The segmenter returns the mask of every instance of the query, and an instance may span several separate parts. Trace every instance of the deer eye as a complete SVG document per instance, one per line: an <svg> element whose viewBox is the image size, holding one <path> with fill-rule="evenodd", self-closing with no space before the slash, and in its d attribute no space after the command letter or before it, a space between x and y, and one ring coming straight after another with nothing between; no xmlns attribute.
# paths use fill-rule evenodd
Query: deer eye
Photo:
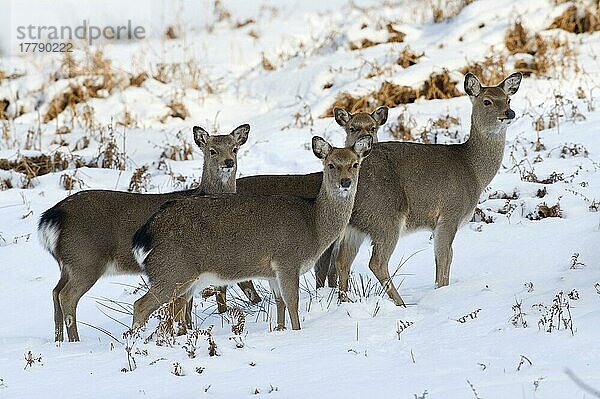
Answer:
<svg viewBox="0 0 600 399"><path fill-rule="evenodd" d="M356 169L357 167L358 169L359 164L357 163L355 163L351 166Z"/></svg>
<svg viewBox="0 0 600 399"><path fill-rule="evenodd" d="M334 169L334 165L330 163L329 166L328 164L329 169Z"/></svg>
<svg viewBox="0 0 600 399"><path fill-rule="evenodd" d="M209 151L211 156L212 155L216 155L217 153L217 151L213 149L211 149Z"/></svg>
<svg viewBox="0 0 600 399"><path fill-rule="evenodd" d="M486 107L487 106L491 105L491 101L486 99L486 100L483 101L483 103Z"/></svg>
<svg viewBox="0 0 600 399"><path fill-rule="evenodd" d="M233 153L236 154L237 154L238 150L237 146L236 148L233 149Z"/></svg>

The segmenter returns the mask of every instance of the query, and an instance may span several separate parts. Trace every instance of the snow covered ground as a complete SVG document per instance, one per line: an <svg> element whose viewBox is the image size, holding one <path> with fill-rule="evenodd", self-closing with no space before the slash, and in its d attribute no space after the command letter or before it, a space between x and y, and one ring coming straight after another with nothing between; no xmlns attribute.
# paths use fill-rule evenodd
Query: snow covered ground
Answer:
<svg viewBox="0 0 600 399"><path fill-rule="evenodd" d="M98 48L76 51L70 70L62 55L5 55L0 58L0 109L8 101L0 139L0 160L60 152L70 163L67 169L36 176L28 185L25 173L0 169L0 321L0 398L70 397L199 397L232 398L259 396L290 398L319 397L362 398L373 395L384 398L593 398L566 373L600 390L600 172L600 102L598 98L600 33L575 34L546 28L572 4L546 0L477 0L462 8L463 1L332 1L176 3L171 7L153 1L155 9L168 9L146 40L105 43L95 66L90 61ZM239 174L304 173L321 168L309 147L311 135L319 134L341 146L345 135L332 118L321 118L340 92L366 96L385 81L417 88L433 73L446 68L462 93L462 68L491 54L506 55L504 66L508 73L519 59L529 60L536 55L511 55L505 49L505 33L518 18L530 32L559 38L576 52L554 56L557 66L524 79L511 104L518 118L509 126L502 168L481 197L478 214L456 234L450 286L435 290L432 242L427 231L402 237L389 265L392 272L402 265L393 281L409 306L400 309L381 293L367 265L371 249L365 242L353 266L353 281L369 285L366 293L353 289L354 303L337 304L337 293L327 288L315 291L313 274L302 276L301 331L271 332L274 306L263 281L263 304L253 307L243 302L239 293L231 295L247 313L242 348L237 348L229 322L216 314L214 299L196 299L195 321L200 329L211 327L218 356L209 356L207 337L200 335L194 359L184 336L166 346L144 341L157 322L153 320L142 338L125 340L122 334L131 322L130 306L139 295L140 276L110 276L100 281L79 301L78 314L81 342L54 344L51 291L59 277L58 266L37 242L36 226L40 213L69 194L64 181L73 183L72 190L99 188L127 190L134 170L148 164L148 175L140 191L167 192L190 186L201 176L202 157L190 136L194 124L226 134L241 123L251 123L250 137L239 156ZM424 100L391 108L387 126L380 130L380 141L393 140L399 123L410 126L415 141L462 142L469 132L470 103L466 95L447 99ZM78 85L92 88L104 72L112 82L46 121L55 96ZM97 3L93 5L107 22L111 15L135 16L136 6ZM90 166L111 144L123 169ZM407 45L422 58L405 69L395 61ZM448 114L457 119L439 128L433 123ZM563 311L561 320L548 325L553 309ZM395 30L406 34L403 42L388 41ZM351 50L365 39L382 44ZM176 39L168 40L161 33L173 25ZM131 81L145 71L149 76L138 85ZM436 3L448 14L458 14L436 16ZM75 169L75 157L89 166Z"/></svg>

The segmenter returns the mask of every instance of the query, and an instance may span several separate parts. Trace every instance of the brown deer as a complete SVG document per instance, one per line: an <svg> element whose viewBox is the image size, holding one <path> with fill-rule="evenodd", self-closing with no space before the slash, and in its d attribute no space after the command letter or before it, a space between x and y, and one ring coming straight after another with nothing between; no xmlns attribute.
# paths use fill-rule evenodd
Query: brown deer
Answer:
<svg viewBox="0 0 600 399"><path fill-rule="evenodd" d="M43 213L38 224L38 234L42 244L58 262L62 274L53 292L55 331L55 341L63 341L63 325L67 326L68 341L79 341L76 319L76 310L79 299L91 288L100 277L111 274L141 274L141 270L131 253L131 236L166 201L208 193L234 193L236 189L237 152L239 147L246 142L250 128L248 124L237 127L230 135L209 136L205 130L199 127L193 129L195 141L204 153L204 164L201 183L198 189L162 194L141 194L103 190L86 190L71 195ZM254 303L261 301L250 282L241 288L247 293L253 292L251 299ZM188 325L191 321L191 306L187 311Z"/></svg>
<svg viewBox="0 0 600 399"><path fill-rule="evenodd" d="M371 152L372 136L360 137L352 147L334 148L323 139L315 136L312 141L313 152L323 163L322 183L315 200L281 195L230 195L197 197L167 203L135 233L132 243L132 251L150 279L150 290L134 303L133 329L145 324L148 318L160 305L181 297L191 298L196 289L211 285L221 285L258 278L268 279L276 299L277 309L277 329L285 328L285 310L287 306L293 330L301 329L298 313L299 291L299 276L311 268L324 251L337 239L346 226L352 212L361 161Z"/></svg>
<svg viewBox="0 0 600 399"><path fill-rule="evenodd" d="M318 193L322 179L321 172L305 175L262 175L245 177L238 180L237 192L241 194L283 194L314 198ZM358 112L353 114L339 107L334 108L333 114L336 121L346 132L345 146L352 146L358 138L364 135L371 135L374 144L378 142L377 133L379 128L386 123L388 116L388 107L382 106L370 113ZM318 260L315 268L317 289L323 287L327 280L330 287L337 287L337 271L331 263L332 244Z"/></svg>
<svg viewBox="0 0 600 399"><path fill-rule="evenodd" d="M467 141L457 145L431 145L402 142L375 143L371 156L364 162L351 220L339 244L335 263L339 276L340 300L346 300L350 267L364 238L370 237L373 249L369 266L392 300L398 305L404 305L403 300L394 286L388 270L388 262L401 234L419 229L431 229L434 234L437 288L448 285L452 255L452 242L459 226L470 219L480 195L499 169L503 155L507 125L514 119L515 113L510 108L510 97L517 92L523 75L513 73L496 86L484 87L472 73L465 76L465 90L472 102L471 130ZM240 193L260 185L263 193L289 193L313 198L319 190L320 172L306 175L276 176L252 176L239 179L237 187ZM331 274L326 254L317 263L317 276Z"/></svg>

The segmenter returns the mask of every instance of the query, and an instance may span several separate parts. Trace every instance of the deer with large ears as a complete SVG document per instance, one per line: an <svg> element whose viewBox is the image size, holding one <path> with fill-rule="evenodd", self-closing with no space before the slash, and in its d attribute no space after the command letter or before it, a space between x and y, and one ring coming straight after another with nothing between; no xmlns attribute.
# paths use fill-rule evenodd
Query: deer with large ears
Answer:
<svg viewBox="0 0 600 399"><path fill-rule="evenodd" d="M370 237L374 249L368 265L397 305L405 304L393 284L388 268L388 262L401 234L415 230L428 229L433 231L436 272L436 287L448 286L453 253L452 245L457 229L471 218L480 195L498 171L503 157L506 129L516 115L510 107L510 97L517 92L522 78L520 73L512 74L496 86L484 87L473 74L467 73L464 86L472 104L470 137L464 143L457 145L430 145L414 143L382 143L374 148L372 156L364 165L353 213L349 226L341 240L335 262L339 275L339 286L342 300L348 287L349 270L361 244L366 237ZM382 157L388 161L382 163Z"/></svg>
<svg viewBox="0 0 600 399"><path fill-rule="evenodd" d="M345 301L350 267L364 238L370 237L373 249L369 267L397 305L405 304L393 284L388 268L388 262L402 233L426 228L434 232L436 271L436 287L442 287L449 283L453 239L459 226L470 219L481 193L499 169L503 155L506 127L516 115L510 108L510 97L517 92L523 75L515 72L496 86L484 87L474 75L469 73L465 78L465 90L472 102L471 132L467 142L456 145L430 145L401 142L389 142L374 144L372 154L364 162L351 220L340 243L335 262L339 275L340 299ZM260 186L263 193L287 193L308 197L316 197L322 178L320 172L305 175L251 176L237 180L238 193L248 192ZM322 257L317 264L316 276L332 275L329 260Z"/></svg>
<svg viewBox="0 0 600 399"><path fill-rule="evenodd" d="M38 224L38 234L42 244L58 262L60 269L60 278L52 293L54 305L55 341L64 340L64 328L66 324L68 341L79 341L76 315L77 305L81 297L103 276L113 274L139 274L143 273L131 253L131 236L164 203L171 200L209 193L234 193L236 187L237 149L246 142L250 127L246 124L235 128L230 135L210 136L204 129L197 127L193 129L195 141L204 153L204 165L201 183L198 189L162 194L142 194L103 190L86 190L71 195L43 213ZM258 295L248 283L241 283L253 302L261 301ZM191 306L185 314L188 327L191 322Z"/></svg>
<svg viewBox="0 0 600 399"><path fill-rule="evenodd" d="M371 113L363 112L359 112L352 114L343 108L335 107L333 111L334 117L337 123L345 130L346 134L345 145L350 146L355 143L358 138L364 135L371 135L374 143L378 143L377 134L378 128L386 123L388 116L388 107L384 106L381 106Z"/></svg>
<svg viewBox="0 0 600 399"><path fill-rule="evenodd" d="M298 310L299 294L299 276L311 268L324 251L337 239L346 226L351 215L362 161L371 151L372 137L367 135L358 139L351 148L334 148L321 137L313 136L312 147L315 156L322 160L324 171L321 175L321 185L315 200L286 195L229 195L197 197L173 202L165 205L148 220L135 234L132 241L132 250L141 267L146 271L150 281L150 290L134 303L133 329L144 325L151 313L161 305L181 297L190 298L197 288L201 289L210 284L221 285L257 278L268 279L274 294L277 307L277 329L285 328L285 310L287 306L293 330L300 329Z"/></svg>

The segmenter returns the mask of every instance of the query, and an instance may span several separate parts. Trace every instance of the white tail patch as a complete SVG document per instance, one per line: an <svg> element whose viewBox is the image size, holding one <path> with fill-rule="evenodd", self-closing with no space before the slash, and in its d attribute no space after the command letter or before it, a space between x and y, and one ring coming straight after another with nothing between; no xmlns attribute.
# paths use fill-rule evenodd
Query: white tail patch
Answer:
<svg viewBox="0 0 600 399"><path fill-rule="evenodd" d="M43 223L38 229L38 238L41 245L49 252L54 255L57 245L60 233L60 230L57 224L53 223Z"/></svg>
<svg viewBox="0 0 600 399"><path fill-rule="evenodd" d="M145 266L144 264L145 260L152 250L153 249L147 250L140 246L135 245L132 249L133 255L143 271L145 271Z"/></svg>

